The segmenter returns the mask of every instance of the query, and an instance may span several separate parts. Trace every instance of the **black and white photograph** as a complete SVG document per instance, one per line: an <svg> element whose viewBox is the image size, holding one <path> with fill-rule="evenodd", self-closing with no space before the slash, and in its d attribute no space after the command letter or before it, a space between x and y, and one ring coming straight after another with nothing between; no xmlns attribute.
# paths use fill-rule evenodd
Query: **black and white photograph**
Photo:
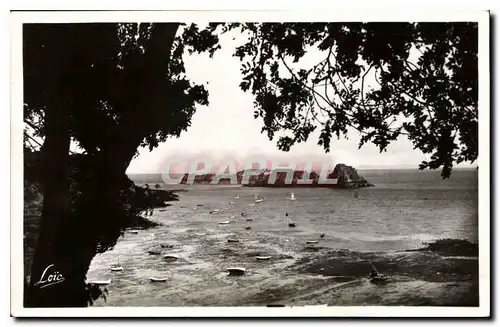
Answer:
<svg viewBox="0 0 500 327"><path fill-rule="evenodd" d="M196 316L245 317L256 316L381 317L410 316L431 317L490 316L490 13L486 11L437 11L421 12L283 12L207 11L11 12L11 316L67 316Z"/></svg>

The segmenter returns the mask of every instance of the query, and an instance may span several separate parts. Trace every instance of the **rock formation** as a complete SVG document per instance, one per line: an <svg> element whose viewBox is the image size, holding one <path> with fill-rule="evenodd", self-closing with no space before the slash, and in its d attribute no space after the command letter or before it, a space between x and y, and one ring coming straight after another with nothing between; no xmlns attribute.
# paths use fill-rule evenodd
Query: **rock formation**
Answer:
<svg viewBox="0 0 500 327"><path fill-rule="evenodd" d="M337 164L329 178L338 178L337 186L341 188L348 188L355 187L353 188L362 187L368 187L373 185L360 176L355 168L348 166L344 164Z"/></svg>

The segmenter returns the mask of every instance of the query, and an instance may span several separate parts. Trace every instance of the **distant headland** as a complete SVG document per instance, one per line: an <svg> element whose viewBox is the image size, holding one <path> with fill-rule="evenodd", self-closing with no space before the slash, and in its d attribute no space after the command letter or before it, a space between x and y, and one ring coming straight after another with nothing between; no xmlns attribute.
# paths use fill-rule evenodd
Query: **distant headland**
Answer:
<svg viewBox="0 0 500 327"><path fill-rule="evenodd" d="M318 173L315 171L307 172L303 170L296 170L284 168L276 169L251 169L241 170L232 175L226 174L209 173L196 175L187 173L176 175L177 184L198 184L221 185L232 185L237 184L246 187L313 187L336 188L355 188L368 187L375 186L359 175L356 169L350 166L343 164L337 164L332 172L327 174ZM174 180L171 175L169 181Z"/></svg>

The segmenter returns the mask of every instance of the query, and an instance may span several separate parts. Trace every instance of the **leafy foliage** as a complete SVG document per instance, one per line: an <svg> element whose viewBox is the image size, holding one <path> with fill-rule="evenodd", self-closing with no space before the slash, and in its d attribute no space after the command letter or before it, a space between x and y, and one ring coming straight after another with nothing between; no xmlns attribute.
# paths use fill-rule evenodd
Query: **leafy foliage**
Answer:
<svg viewBox="0 0 500 327"><path fill-rule="evenodd" d="M296 143L305 142L313 131L321 127L318 144L328 152L331 147L331 137L347 136L348 129L355 129L361 134L360 147L370 141L383 152L392 141L405 134L415 147L431 157L418 168L442 169L443 178L449 177L454 163L476 161L478 153L477 125L478 107L477 23L470 23L249 23L243 24L213 24L214 31L221 25L224 31L237 30L248 35L248 40L233 53L242 61L242 76L241 89L255 95L255 117L263 118L264 130L272 141L277 131L284 131L285 135L278 137L277 146L286 152ZM310 65L308 52L322 54L323 60Z"/></svg>
<svg viewBox="0 0 500 327"><path fill-rule="evenodd" d="M208 104L208 95L203 86L194 84L185 77L182 57L184 49L198 51L208 50L218 42L215 36L191 26L178 35L180 23L163 24L24 24L24 115L27 128L25 135L25 146L34 149L32 159L39 153L41 165L37 165L36 160L25 167L29 172L27 176L34 179L45 175L45 167L59 163L44 155L44 148L35 148L31 142L45 138L48 108L60 111L62 117L70 117L69 129L59 128L57 134L50 134L57 144L62 144L69 137L83 149L84 153L71 156L70 167L60 164L59 171L70 170L69 199L57 199L58 204L69 202L69 211L64 219L57 220L50 216L42 216L42 223L57 224L57 235L45 240L58 249L56 254L44 253L43 256L55 255L74 271L74 287L82 291L82 280L95 253L103 252L113 247L124 228L130 225L142 210L156 206L165 206L164 202L175 199L170 192L159 190L145 191L135 186L125 175L125 171L140 145L153 148L170 136L178 137L189 125L196 106ZM57 113L51 117L51 126L60 126ZM58 185L58 190L64 190L65 185ZM44 205L54 206L56 200ZM44 190L51 190L46 184Z"/></svg>

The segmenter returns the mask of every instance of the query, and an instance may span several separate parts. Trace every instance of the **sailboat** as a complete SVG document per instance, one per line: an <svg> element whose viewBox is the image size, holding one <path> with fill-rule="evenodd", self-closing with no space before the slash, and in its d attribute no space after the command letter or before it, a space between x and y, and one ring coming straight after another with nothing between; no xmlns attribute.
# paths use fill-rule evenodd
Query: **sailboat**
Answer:
<svg viewBox="0 0 500 327"><path fill-rule="evenodd" d="M388 277L380 273L373 263L371 262L370 261L373 270L372 271L369 275L370 281L373 283L384 283L388 282Z"/></svg>
<svg viewBox="0 0 500 327"><path fill-rule="evenodd" d="M122 271L123 269L122 265L121 267L119 261L119 256L118 258L118 263L110 268L110 270L115 272Z"/></svg>
<svg viewBox="0 0 500 327"><path fill-rule="evenodd" d="M293 201L297 199L296 198L293 192L292 192L288 198L288 199Z"/></svg>
<svg viewBox="0 0 500 327"><path fill-rule="evenodd" d="M255 203L259 203L263 201L263 198L259 197L256 195L255 196Z"/></svg>

